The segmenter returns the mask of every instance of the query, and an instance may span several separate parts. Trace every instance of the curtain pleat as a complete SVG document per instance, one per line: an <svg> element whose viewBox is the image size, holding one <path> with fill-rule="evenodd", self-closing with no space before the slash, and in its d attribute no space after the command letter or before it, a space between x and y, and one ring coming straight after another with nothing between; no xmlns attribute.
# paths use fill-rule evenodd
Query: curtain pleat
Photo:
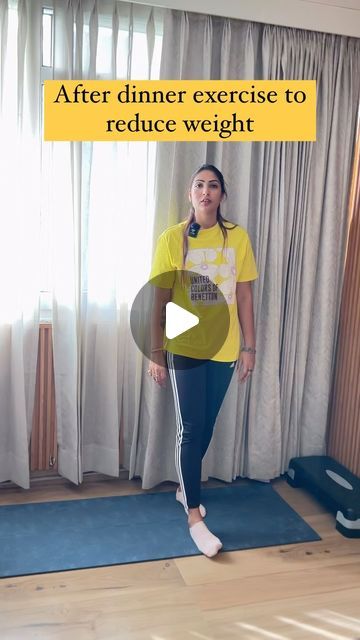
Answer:
<svg viewBox="0 0 360 640"><path fill-rule="evenodd" d="M89 40L90 58L88 72L88 76L90 80L96 77L96 62L98 39L98 31L99 27L98 16L98 3L94 2L93 8L91 12L89 24Z"/></svg>
<svg viewBox="0 0 360 640"><path fill-rule="evenodd" d="M147 45L148 67L148 79L151 79L151 70L154 51L155 41L155 24L154 20L153 9L151 9L147 22L146 27Z"/></svg>
<svg viewBox="0 0 360 640"><path fill-rule="evenodd" d="M5 61L8 29L8 0L0 0L0 108L3 108L4 90Z"/></svg>
<svg viewBox="0 0 360 640"><path fill-rule="evenodd" d="M119 21L118 4L114 3L112 15L112 47L111 70L111 76L114 80L118 77L117 70L117 55L118 43Z"/></svg>

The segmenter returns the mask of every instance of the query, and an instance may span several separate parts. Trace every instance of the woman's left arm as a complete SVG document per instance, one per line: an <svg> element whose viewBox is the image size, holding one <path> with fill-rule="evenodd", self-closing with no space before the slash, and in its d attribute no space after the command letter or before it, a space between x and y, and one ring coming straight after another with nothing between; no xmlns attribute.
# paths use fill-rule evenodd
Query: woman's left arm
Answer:
<svg viewBox="0 0 360 640"><path fill-rule="evenodd" d="M252 287L251 281L246 282L237 282L236 287L236 292L238 315L241 329L244 341L243 347L254 351L241 351L240 354L237 367L239 371L239 378L240 382L244 382L251 374L255 367L255 345L256 347L255 333Z"/></svg>

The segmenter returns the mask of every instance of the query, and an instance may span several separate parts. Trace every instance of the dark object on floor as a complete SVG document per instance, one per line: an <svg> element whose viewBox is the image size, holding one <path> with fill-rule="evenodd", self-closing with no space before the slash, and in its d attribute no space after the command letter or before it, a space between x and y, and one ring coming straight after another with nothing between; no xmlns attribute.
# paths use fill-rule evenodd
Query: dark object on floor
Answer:
<svg viewBox="0 0 360 640"><path fill-rule="evenodd" d="M288 483L294 487L303 487L311 492L332 511L336 514L336 529L345 536L355 538L360 536L360 479L351 472L344 466L328 456L309 456L292 458L286 475Z"/></svg>
<svg viewBox="0 0 360 640"><path fill-rule="evenodd" d="M87 568L188 556L200 555L188 532L187 521L183 508L176 500L175 491L116 497L110 497L5 506L0 507L0 576L4 577ZM210 530L223 541L223 551L290 544L321 539L293 509L269 485L254 481L243 485L203 490L201 498L208 511L206 523Z"/></svg>

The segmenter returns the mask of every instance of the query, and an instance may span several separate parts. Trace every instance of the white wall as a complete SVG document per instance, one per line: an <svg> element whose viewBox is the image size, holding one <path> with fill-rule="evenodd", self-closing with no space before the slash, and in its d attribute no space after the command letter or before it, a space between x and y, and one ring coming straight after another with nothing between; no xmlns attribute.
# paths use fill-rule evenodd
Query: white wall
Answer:
<svg viewBox="0 0 360 640"><path fill-rule="evenodd" d="M346 35L360 37L360 0L132 0L144 4L208 14L219 15L253 21Z"/></svg>

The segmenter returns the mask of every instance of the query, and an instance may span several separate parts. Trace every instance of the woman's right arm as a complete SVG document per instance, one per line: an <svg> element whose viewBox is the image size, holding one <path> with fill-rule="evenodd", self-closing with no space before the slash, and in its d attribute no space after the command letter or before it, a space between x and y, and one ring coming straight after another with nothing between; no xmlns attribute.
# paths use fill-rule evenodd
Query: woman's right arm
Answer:
<svg viewBox="0 0 360 640"><path fill-rule="evenodd" d="M154 296L151 320L151 358L149 366L149 373L152 377L160 386L164 386L167 374L165 355L163 349L164 332L166 312L166 305L171 299L171 289L166 289L158 287L154 287Z"/></svg>

